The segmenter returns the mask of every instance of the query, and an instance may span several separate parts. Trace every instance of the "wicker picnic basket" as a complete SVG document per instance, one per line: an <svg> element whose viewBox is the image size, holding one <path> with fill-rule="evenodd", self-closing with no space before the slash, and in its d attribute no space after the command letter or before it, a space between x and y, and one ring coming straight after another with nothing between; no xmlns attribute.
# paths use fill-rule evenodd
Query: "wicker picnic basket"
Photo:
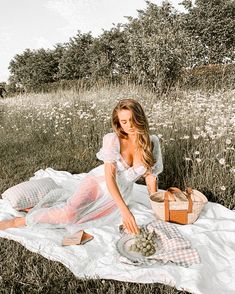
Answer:
<svg viewBox="0 0 235 294"><path fill-rule="evenodd" d="M205 205L208 201L205 195L204 195L199 191L188 187L185 191L181 191L181 190L175 187L170 187L164 192L156 192L150 195L150 202L153 210L157 219L180 224L191 224L195 222L198 218L200 213Z"/></svg>

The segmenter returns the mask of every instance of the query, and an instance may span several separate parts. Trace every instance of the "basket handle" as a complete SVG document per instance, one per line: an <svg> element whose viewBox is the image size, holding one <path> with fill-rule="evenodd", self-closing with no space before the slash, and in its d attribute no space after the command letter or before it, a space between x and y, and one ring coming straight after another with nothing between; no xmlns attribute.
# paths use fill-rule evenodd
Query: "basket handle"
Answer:
<svg viewBox="0 0 235 294"><path fill-rule="evenodd" d="M169 196L170 196L175 192L177 193L182 192L179 188L173 187L171 187L167 189L168 190L164 193L164 197L165 215L165 221L169 221L170 212L169 211ZM192 213L192 207L193 205L191 196L192 192L192 188L188 187L186 190L186 194L188 201L188 208L187 212L190 213Z"/></svg>

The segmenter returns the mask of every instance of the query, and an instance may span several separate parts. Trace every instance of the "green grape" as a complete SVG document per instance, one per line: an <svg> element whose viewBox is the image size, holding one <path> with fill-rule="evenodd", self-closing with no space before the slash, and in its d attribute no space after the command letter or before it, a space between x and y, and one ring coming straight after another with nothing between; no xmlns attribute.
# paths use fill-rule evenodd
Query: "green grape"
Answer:
<svg viewBox="0 0 235 294"><path fill-rule="evenodd" d="M155 253L156 251L154 237L154 232L149 232L146 227L142 227L140 230L140 234L136 235L134 242L129 248L129 250L140 253L144 256L149 256Z"/></svg>

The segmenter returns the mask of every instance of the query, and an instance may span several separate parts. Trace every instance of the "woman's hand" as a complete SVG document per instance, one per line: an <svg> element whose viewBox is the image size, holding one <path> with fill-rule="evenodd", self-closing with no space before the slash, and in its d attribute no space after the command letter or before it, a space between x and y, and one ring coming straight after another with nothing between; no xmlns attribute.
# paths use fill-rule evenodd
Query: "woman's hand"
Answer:
<svg viewBox="0 0 235 294"><path fill-rule="evenodd" d="M139 227L137 225L134 217L130 210L127 208L121 211L123 223L124 230L126 228L130 233L134 234L138 234L139 232Z"/></svg>

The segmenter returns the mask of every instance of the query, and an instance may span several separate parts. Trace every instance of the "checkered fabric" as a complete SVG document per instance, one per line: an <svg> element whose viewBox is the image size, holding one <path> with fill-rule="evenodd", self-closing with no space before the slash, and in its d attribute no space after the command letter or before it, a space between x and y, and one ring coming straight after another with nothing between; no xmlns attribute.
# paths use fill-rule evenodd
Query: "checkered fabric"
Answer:
<svg viewBox="0 0 235 294"><path fill-rule="evenodd" d="M150 232L155 231L159 246L154 255L147 257L143 260L133 261L123 256L120 256L119 259L121 262L135 265L151 265L155 263L165 264L169 262L185 267L188 267L193 264L197 264L201 262L200 257L196 249L192 248L190 241L186 240L182 235L178 229L175 224L167 222L160 220L155 220L145 226Z"/></svg>
<svg viewBox="0 0 235 294"><path fill-rule="evenodd" d="M200 257L196 249L192 248L190 241L186 240L182 235L178 229L175 224L158 220L156 220L147 225L148 231L155 231L157 238L160 242L160 250L156 250L156 254L146 258L149 259L153 259L160 260L164 263L167 263L169 261L181 266L188 267L193 264L200 263Z"/></svg>

